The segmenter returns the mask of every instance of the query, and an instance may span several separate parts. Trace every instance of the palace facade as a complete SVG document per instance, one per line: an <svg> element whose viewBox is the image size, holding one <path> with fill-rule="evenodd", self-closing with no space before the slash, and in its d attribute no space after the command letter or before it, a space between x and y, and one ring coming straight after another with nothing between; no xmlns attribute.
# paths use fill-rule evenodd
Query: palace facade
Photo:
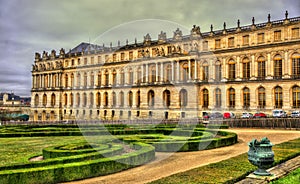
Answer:
<svg viewBox="0 0 300 184"><path fill-rule="evenodd" d="M202 117L205 112L229 111L239 114L243 112L264 112L270 115L273 109L283 109L288 113L295 110L300 110L300 17L289 18L286 11L285 19L272 21L269 14L267 22L256 24L253 17L251 25L241 26L239 20L235 28L226 28L225 22L222 30L213 30L212 25L210 32L201 32L199 26L193 26L189 35L183 35L180 29L175 30L172 38L167 38L166 33L161 32L156 40L152 40L149 34L145 36L143 42L123 45L105 47L86 43L82 43L68 52L61 48L58 55L53 49L49 55L45 50L42 54L36 53L32 71L31 120L63 120L84 119L88 120L105 119L170 119Z"/></svg>

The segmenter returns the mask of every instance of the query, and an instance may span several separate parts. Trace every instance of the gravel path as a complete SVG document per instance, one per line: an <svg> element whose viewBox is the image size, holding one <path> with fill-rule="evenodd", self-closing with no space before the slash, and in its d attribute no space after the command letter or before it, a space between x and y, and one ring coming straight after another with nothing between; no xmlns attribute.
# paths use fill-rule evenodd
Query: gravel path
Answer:
<svg viewBox="0 0 300 184"><path fill-rule="evenodd" d="M156 153L156 159L150 163L134 168L121 172L105 176L98 177L72 182L68 182L68 184L141 184L145 183L180 172L181 172L212 163L218 162L238 155L248 151L247 143L253 139L253 138L260 139L264 137L268 137L270 141L274 144L276 144L290 140L300 137L300 131L290 130L281 130L259 129L237 129L235 128L227 130L238 133L239 143L231 146L210 150L199 151L193 152L181 152L172 154L166 153Z"/></svg>

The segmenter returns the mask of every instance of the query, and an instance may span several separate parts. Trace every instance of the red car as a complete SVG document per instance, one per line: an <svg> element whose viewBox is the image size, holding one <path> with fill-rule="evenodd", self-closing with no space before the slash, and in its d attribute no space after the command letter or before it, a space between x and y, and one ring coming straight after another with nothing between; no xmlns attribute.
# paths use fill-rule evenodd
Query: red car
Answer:
<svg viewBox="0 0 300 184"><path fill-rule="evenodd" d="M265 118L268 116L264 113L260 112L259 113L255 113L253 117L256 118Z"/></svg>

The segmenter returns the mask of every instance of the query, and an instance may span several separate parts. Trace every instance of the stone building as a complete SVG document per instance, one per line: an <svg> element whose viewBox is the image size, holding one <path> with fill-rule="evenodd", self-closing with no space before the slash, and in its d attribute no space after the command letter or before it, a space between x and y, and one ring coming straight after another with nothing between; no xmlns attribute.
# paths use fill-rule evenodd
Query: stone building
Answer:
<svg viewBox="0 0 300 184"><path fill-rule="evenodd" d="M246 111L254 113L259 111L271 114L272 110L279 108L289 112L300 109L300 17L289 18L287 11L284 19L272 21L269 14L267 22L256 24L253 17L251 25L241 26L239 20L235 28L226 28L226 22L222 30L214 30L212 25L210 32L201 32L199 26L193 26L189 35L183 35L180 29L175 30L173 37L168 38L163 31L159 34L157 40L153 40L149 34L145 36L143 42L123 45L105 47L86 43L82 43L68 52L63 49L57 54L53 49L49 55L45 50L42 54L36 53L32 71L32 87L31 116L32 120L106 119L169 119L202 117L204 112L229 111L239 114Z"/></svg>

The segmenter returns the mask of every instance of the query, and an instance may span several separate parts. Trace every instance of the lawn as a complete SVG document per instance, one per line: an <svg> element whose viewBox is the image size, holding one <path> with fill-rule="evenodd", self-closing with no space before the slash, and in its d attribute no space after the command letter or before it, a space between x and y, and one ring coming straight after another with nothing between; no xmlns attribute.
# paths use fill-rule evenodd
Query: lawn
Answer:
<svg viewBox="0 0 300 184"><path fill-rule="evenodd" d="M299 168L295 170L289 174L287 176L275 181L271 182L271 184L296 184L300 182L300 168Z"/></svg>

